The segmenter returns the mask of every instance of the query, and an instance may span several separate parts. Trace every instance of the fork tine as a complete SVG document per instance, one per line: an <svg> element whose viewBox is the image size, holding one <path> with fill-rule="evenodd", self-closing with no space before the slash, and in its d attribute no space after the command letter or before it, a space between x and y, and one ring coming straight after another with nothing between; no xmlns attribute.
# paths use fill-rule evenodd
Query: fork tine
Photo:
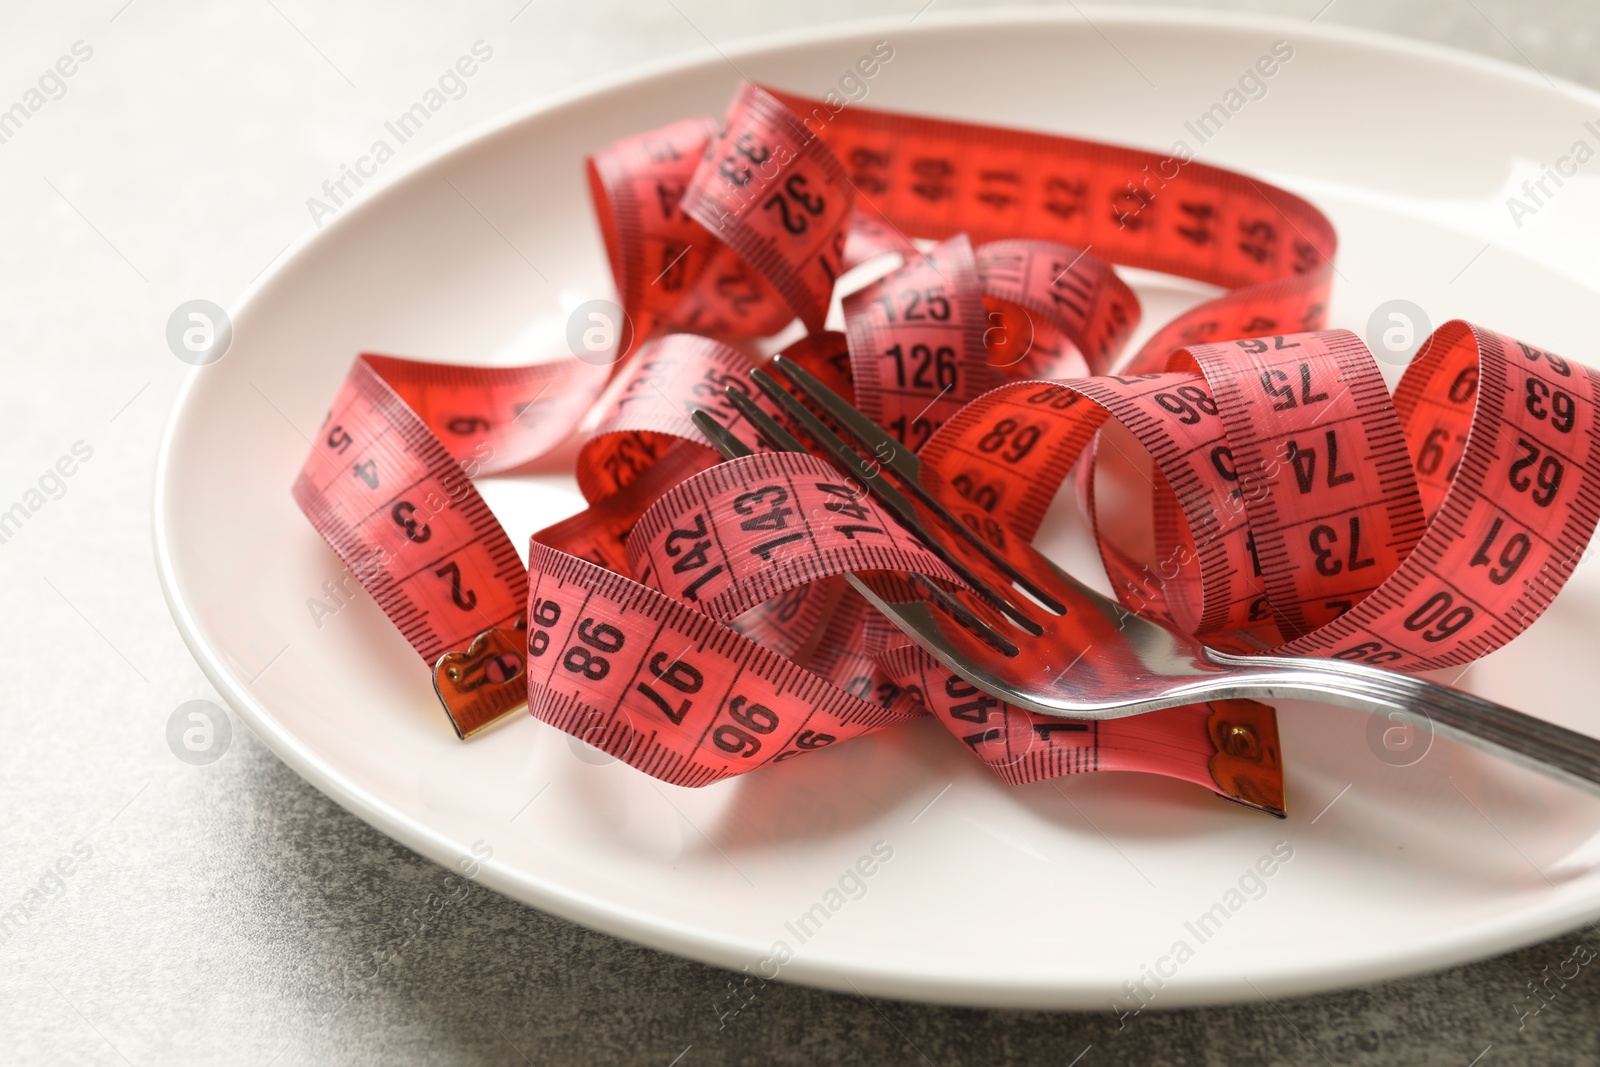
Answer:
<svg viewBox="0 0 1600 1067"><path fill-rule="evenodd" d="M914 453L794 362L776 355L768 365L802 392L811 402L824 411L865 451L881 458L944 526L959 536L982 555L993 566L1054 614L1065 614L1067 609L1061 602L995 550L990 544L959 520L925 489L920 478L920 462Z"/></svg>
<svg viewBox="0 0 1600 1067"><path fill-rule="evenodd" d="M1008 657L1019 654L1018 647L970 611L953 596L920 574L912 573L908 575L912 583L927 592L935 604L943 610L956 622ZM730 399L750 423L781 451L807 452L792 435L763 411L743 392L729 386L726 391ZM690 418L717 450L728 460L755 454L750 447L705 411L695 411ZM858 588L867 591L854 574L845 576Z"/></svg>
<svg viewBox="0 0 1600 1067"><path fill-rule="evenodd" d="M785 390L773 379L759 369L752 372L752 380L817 442L819 446L880 499L885 506L890 507L908 528L917 529L918 523L910 502L898 489L877 478L873 463L863 458L814 414ZM755 416L771 422L769 416L755 407Z"/></svg>
<svg viewBox="0 0 1600 1067"><path fill-rule="evenodd" d="M704 411L696 411L691 414L691 419L699 430L704 434L714 449L721 453L725 459L734 459L755 454L753 450L724 426Z"/></svg>
<svg viewBox="0 0 1600 1067"><path fill-rule="evenodd" d="M923 527L908 499L879 475L873 465L863 459L816 415L781 387L775 379L758 369L751 373L752 380L817 442L853 480L857 481L873 499L889 510L904 528L914 533L922 544L948 566L988 604L1034 636L1044 633L1042 627L1000 592L977 576L970 567ZM773 420L752 403L745 413L758 427Z"/></svg>
<svg viewBox="0 0 1600 1067"><path fill-rule="evenodd" d="M770 370L779 374L827 414L864 449L872 453L908 482L920 482L920 461L914 452L884 430L797 363L778 355L773 357L768 366Z"/></svg>
<svg viewBox="0 0 1600 1067"><path fill-rule="evenodd" d="M1020 651L1017 645L992 628L953 596L921 574L911 572L908 576L913 584L928 593L932 602L947 613L953 620L984 640L1002 654L1008 657L1016 657Z"/></svg>
<svg viewBox="0 0 1600 1067"><path fill-rule="evenodd" d="M725 391L728 398L743 417L754 427L776 448L782 451L803 453L807 451L803 445L780 424L773 420L743 390L729 386Z"/></svg>

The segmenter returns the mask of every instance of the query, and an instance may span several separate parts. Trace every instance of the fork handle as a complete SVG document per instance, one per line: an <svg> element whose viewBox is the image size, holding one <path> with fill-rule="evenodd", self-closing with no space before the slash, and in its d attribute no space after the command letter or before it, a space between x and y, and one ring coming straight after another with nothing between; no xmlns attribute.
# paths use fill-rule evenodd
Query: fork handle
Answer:
<svg viewBox="0 0 1600 1067"><path fill-rule="evenodd" d="M1457 689L1365 664L1329 659L1275 658L1233 656L1209 650L1209 658L1240 672L1241 695L1256 699L1307 698L1385 715L1397 710L1424 715L1438 733L1600 796L1600 740Z"/></svg>

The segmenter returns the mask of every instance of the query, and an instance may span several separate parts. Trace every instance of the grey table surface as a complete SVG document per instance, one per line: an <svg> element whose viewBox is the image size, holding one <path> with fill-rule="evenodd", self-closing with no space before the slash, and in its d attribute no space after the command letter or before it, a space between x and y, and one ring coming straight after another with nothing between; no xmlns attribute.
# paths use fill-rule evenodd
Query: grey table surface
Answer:
<svg viewBox="0 0 1600 1067"><path fill-rule="evenodd" d="M371 127L480 37L507 56L405 148L414 154L495 113L641 62L760 34L870 14L915 14L925 0L644 0L313 3L308 0L102 0L44 5L10 0L0 10L0 103L9 106L79 42L79 64L0 151L1 501L12 502L80 440L93 454L21 531L0 544L0 665L0 914L25 904L29 921L0 930L0 1062L128 1064L473 1063L856 1063L1557 1064L1600 1063L1600 982L1592 969L1548 991L1544 1010L1519 1019L1533 983L1596 937L1591 930L1441 973L1291 1001L1145 1014L1120 1034L1111 1015L947 1009L774 985L724 1029L713 1005L728 993L729 973L616 940L474 888L419 928L408 916L441 886L445 872L350 816L284 766L242 727L222 760L200 767L178 761L165 740L169 715L188 699L218 699L181 643L158 586L149 537L154 455L185 367L165 347L165 321L179 303L200 296L228 304L309 225L304 200L365 141ZM1501 0L1241 0L1212 6L1367 27L1476 51L1600 88L1600 7L1578 0L1539 6Z"/></svg>

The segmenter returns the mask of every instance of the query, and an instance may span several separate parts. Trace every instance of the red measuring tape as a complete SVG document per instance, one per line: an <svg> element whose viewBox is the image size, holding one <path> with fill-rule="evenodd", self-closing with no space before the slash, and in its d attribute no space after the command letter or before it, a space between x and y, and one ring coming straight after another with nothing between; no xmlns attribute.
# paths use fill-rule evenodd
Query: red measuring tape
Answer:
<svg viewBox="0 0 1600 1067"><path fill-rule="evenodd" d="M1194 781L1238 802L1282 813L1282 762L1271 708L1228 700L1106 721L1072 721L1023 712L975 688L905 640L840 578L853 573L891 600L917 596L908 574L956 588L959 578L826 461L773 451L721 463L689 418L700 410L754 442L724 390L750 387L756 342L800 319L808 334L784 351L916 451L932 493L1025 573L1036 564L1019 552L1072 472L1112 584L1125 606L1229 649L1333 656L1413 671L1465 662L1510 641L1545 608L1574 568L1600 516L1600 380L1587 367L1462 321L1445 324L1421 348L1392 399L1360 340L1323 327L1336 238L1328 220L1304 199L1242 175L1187 161L1171 179L1158 155L1068 138L822 104L745 83L722 121L688 120L608 146L589 161L590 186L628 325L610 371L576 360L497 370L362 355L354 364L293 490L303 510L434 671L435 689L463 738L520 708L668 782L699 786L930 713L1008 783L1097 770L1139 770ZM546 452L587 425L575 472L590 508L533 535L526 567L470 481ZM1113 375L1141 308L1112 262L1186 276L1227 290L1166 324ZM848 293L837 284L854 266L895 255L900 265ZM1092 653L1093 633L1060 650L1064 669ZM823 329L839 294L844 332Z"/></svg>

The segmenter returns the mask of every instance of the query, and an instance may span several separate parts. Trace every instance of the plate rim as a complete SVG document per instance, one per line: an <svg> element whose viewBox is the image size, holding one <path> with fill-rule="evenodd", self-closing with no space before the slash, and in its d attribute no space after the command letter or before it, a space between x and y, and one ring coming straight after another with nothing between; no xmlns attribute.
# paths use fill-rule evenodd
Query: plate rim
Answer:
<svg viewBox="0 0 1600 1067"><path fill-rule="evenodd" d="M720 47L710 44L594 77L477 120L398 169L322 228L307 227L229 305L229 315L238 318L314 245L329 240L462 152L527 121L594 98L698 68L882 31L1069 24L1252 29L1289 32L1454 66L1570 97L1591 107L1600 106L1600 91L1506 60L1367 28L1309 22L1276 15L1154 7L1126 8L1074 4L1073 10L1014 6L933 12L916 28L899 16L850 19L744 37ZM169 411L156 456L151 519L152 545L161 591L184 644L229 708L282 761L325 796L382 834L448 869L472 855L468 847L355 785L277 721L207 643L185 600L169 538L177 520L168 514L175 443L205 368L193 367L185 374ZM1462 937L1443 932L1424 946L1366 956L1357 962L1282 967L1253 977L1282 996L1311 994L1434 971L1531 945L1600 918L1599 895L1587 903L1546 902L1537 921L1481 927L1463 952ZM854 961L796 958L785 966L781 980L846 993L863 991L922 1002L988 1008L1101 1008L1107 990L1078 981L962 981ZM519 904L538 908L596 931L698 961L736 970L753 958L750 945L739 937L683 924L654 913L584 896L489 858L474 879ZM1260 994L1251 978L1239 975L1173 986L1163 1009L1245 1001Z"/></svg>

